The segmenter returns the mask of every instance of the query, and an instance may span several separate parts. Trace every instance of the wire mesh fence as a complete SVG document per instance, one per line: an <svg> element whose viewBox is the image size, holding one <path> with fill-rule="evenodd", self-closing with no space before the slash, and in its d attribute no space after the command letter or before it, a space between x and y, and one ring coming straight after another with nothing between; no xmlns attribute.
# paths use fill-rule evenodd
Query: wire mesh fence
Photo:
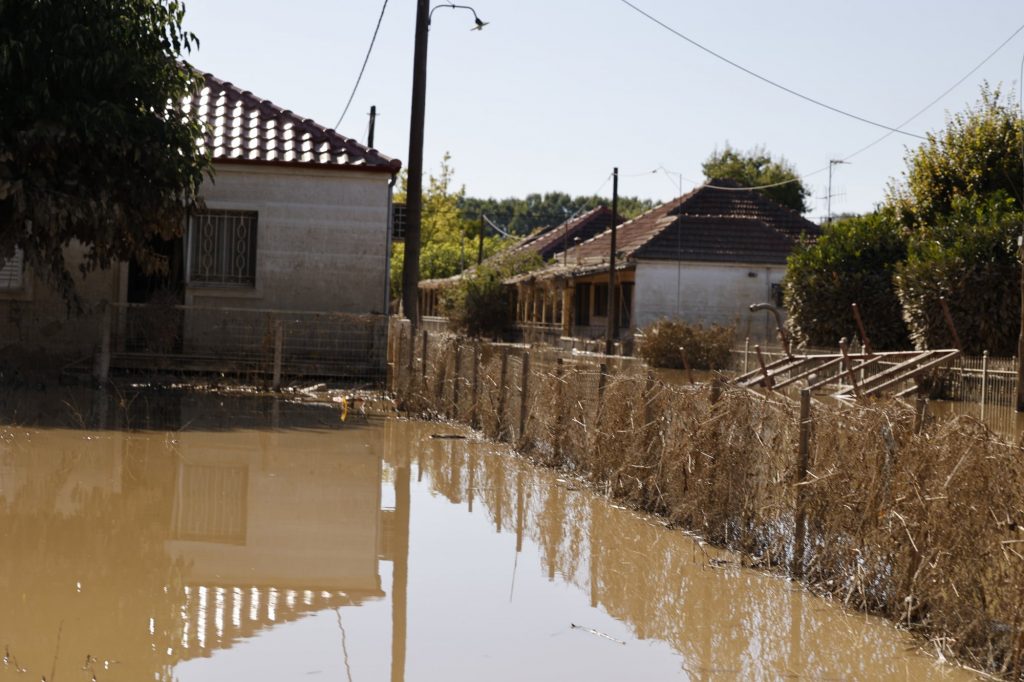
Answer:
<svg viewBox="0 0 1024 682"><path fill-rule="evenodd" d="M171 305L121 304L112 307L105 345L111 370L158 371L182 373L215 373L258 382L271 381L277 384L289 378L329 378L360 386L383 386L386 378L388 320L386 316L337 313Z"/></svg>
<svg viewBox="0 0 1024 682"><path fill-rule="evenodd" d="M856 607L885 615L932 639L938 650L1016 679L1024 673L1024 533L1024 459L1021 448L998 438L972 417L927 418L899 400L844 405L812 402L806 391L806 408L778 394L759 394L718 382L689 385L665 381L636 360L475 341L420 332L414 340L406 327L398 327L392 346L392 383L403 409L472 423L490 437L509 441L538 461L573 473L634 508L662 515L714 543L741 551L749 564L787 569L814 587ZM967 364L960 376L966 393L975 390L976 368Z"/></svg>

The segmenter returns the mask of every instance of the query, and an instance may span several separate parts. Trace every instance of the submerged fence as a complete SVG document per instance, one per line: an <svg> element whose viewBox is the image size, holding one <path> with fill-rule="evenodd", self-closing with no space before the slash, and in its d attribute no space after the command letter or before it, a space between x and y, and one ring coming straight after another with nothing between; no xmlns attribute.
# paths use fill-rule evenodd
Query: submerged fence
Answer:
<svg viewBox="0 0 1024 682"><path fill-rule="evenodd" d="M119 304L111 307L106 315L104 336L96 373L102 378L112 369L187 373L191 372L224 374L248 381L267 382L278 388L288 377L325 377L368 386L383 386L386 376L388 317L379 315L175 305Z"/></svg>
<svg viewBox="0 0 1024 682"><path fill-rule="evenodd" d="M802 415L800 403L718 384L680 385L664 382L635 360L472 341L439 334L410 333L408 326L396 325L391 346L392 384L404 409L435 414L473 424L490 437L510 442L542 463L571 471L633 507L662 515L714 543L742 551L751 564L790 570L819 592L828 593L850 605L885 615L933 639L938 650L1011 677L1024 672L1024 452L994 437L973 417L927 418L901 403L826 406L808 401Z"/></svg>

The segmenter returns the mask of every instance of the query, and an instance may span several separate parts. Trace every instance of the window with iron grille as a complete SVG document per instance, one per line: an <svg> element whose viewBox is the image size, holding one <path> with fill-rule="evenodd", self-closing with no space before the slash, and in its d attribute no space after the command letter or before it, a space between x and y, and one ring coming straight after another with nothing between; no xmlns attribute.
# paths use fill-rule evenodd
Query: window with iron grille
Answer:
<svg viewBox="0 0 1024 682"><path fill-rule="evenodd" d="M253 211L215 210L205 210L193 213L190 220L189 237L189 282L193 284L236 286L255 286L257 234L257 213Z"/></svg>
<svg viewBox="0 0 1024 682"><path fill-rule="evenodd" d="M23 289L24 283L24 266L23 253L21 249L16 249L12 257L6 260L0 260L0 291L19 291Z"/></svg>

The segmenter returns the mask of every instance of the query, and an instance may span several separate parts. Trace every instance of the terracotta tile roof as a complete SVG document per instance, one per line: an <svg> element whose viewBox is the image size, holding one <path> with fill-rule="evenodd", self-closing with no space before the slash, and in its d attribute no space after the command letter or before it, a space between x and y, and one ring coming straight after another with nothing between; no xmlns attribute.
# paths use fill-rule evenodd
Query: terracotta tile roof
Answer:
<svg viewBox="0 0 1024 682"><path fill-rule="evenodd" d="M812 237L820 234L820 228L793 211L784 207L754 191L728 189L739 186L729 181L717 180L697 188L687 194L665 203L618 227L616 249L622 259L657 259L722 262L782 263L801 233ZM610 229L569 251L568 260L577 262L607 259L610 243Z"/></svg>
<svg viewBox="0 0 1024 682"><path fill-rule="evenodd" d="M577 243L585 241L606 230L610 227L612 214L609 208L602 205L588 211L557 226L543 231L527 238L514 248L523 251L532 251L539 254L543 260L547 260Z"/></svg>
<svg viewBox="0 0 1024 682"><path fill-rule="evenodd" d="M401 168L401 163L317 123L310 119L304 119L292 112L206 73L204 87L196 99L188 98L184 104L186 113L194 112L207 127L202 144L211 149L214 161L226 161L271 164L294 164L379 171L395 173Z"/></svg>
<svg viewBox="0 0 1024 682"><path fill-rule="evenodd" d="M703 217L681 216L633 252L634 259L784 264L794 245L793 239L758 220L742 218Z"/></svg>

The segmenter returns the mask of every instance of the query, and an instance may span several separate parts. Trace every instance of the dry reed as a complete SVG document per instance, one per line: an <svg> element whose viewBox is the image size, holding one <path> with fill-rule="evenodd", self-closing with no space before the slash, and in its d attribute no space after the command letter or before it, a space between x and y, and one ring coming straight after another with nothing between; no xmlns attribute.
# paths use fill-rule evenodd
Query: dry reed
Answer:
<svg viewBox="0 0 1024 682"><path fill-rule="evenodd" d="M814 591L831 595L853 607L884 615L932 639L942 652L1012 679L1024 677L1024 454L1022 448L1001 441L974 419L930 420L916 430L914 411L897 401L860 405L815 403L808 473L800 482L796 465L799 418L797 406L782 395L764 396L732 387L667 385L645 370L602 373L597 362L518 346L482 344L479 355L463 350L455 367L457 338L431 336L423 373L422 352L411 365L399 361L393 383L406 409L475 422L487 437L508 441L543 464L573 471L628 505L663 516L715 544L742 551L749 563L769 567L798 566L803 579ZM794 528L799 500L807 519L802 557L795 557ZM523 362L529 356L525 400L523 405Z"/></svg>

